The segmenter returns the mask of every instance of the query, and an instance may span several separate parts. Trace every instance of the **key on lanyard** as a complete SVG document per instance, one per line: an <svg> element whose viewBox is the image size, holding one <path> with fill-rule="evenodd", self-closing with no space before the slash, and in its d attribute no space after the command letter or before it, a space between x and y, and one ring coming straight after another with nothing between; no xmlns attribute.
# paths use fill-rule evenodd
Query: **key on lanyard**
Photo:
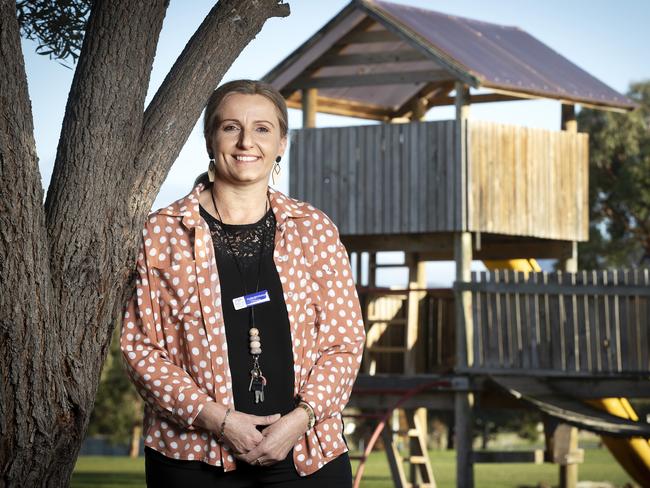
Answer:
<svg viewBox="0 0 650 488"><path fill-rule="evenodd" d="M257 367L251 370L251 380L249 386L249 391L253 391L255 396L255 403L259 403L264 401L264 388L267 382L266 378L261 374L261 370Z"/></svg>

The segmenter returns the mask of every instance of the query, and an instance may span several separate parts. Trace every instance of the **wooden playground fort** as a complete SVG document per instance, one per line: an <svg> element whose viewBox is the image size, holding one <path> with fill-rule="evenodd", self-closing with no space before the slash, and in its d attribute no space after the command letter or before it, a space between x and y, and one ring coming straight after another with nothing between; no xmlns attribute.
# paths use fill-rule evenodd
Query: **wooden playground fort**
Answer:
<svg viewBox="0 0 650 488"><path fill-rule="evenodd" d="M353 261L368 334L364 362L348 411L379 421L372 440L383 439L395 486L436 486L426 449L427 411L453 411L458 487L473 487L473 464L501 462L557 462L561 486L575 486L583 453L577 443L577 427L597 432L630 476L644 486L650 486L650 425L637 419L625 397L649 397L650 277L647 269L591 271L577 270L577 243L588 240L588 136L577 132L574 105L616 111L634 110L633 103L520 29L471 20L381 1L355 0L264 77L284 94L289 106L303 110L303 128L291 133L290 194L322 208L335 222ZM546 449L538 451L485 451L472 448L473 415L477 408L538 409L544 417ZM473 120L469 113L472 104L529 99L553 99L561 103L561 130L552 131ZM455 260L457 277L452 289L426 289L425 262ZM379 124L338 128L315 128L316 112L344 115L373 120ZM388 265L408 268L408 288L395 290L376 286L376 273ZM429 109L442 106L455 106L455 119L444 121L422 121ZM383 265L375 257L382 251L404 251L404 263ZM535 258L559 259L561 272L541 272ZM470 272L473 259L484 261L489 272ZM406 438L407 454L398 448L401 435ZM402 423L392 422L398 409Z"/></svg>

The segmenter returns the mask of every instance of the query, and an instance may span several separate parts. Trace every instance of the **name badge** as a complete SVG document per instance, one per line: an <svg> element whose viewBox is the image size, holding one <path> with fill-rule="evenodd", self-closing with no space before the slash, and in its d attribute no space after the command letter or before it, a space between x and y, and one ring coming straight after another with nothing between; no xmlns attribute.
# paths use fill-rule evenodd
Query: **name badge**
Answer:
<svg viewBox="0 0 650 488"><path fill-rule="evenodd" d="M256 293L246 295L239 297L233 299L233 303L235 310L239 310L256 305L260 303L269 302L270 300L268 290L263 290Z"/></svg>

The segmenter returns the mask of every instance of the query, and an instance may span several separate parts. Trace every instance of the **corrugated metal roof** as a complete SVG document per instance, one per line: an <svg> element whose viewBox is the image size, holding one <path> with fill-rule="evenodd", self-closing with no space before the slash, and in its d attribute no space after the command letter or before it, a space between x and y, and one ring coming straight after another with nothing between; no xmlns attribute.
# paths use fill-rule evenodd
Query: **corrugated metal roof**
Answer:
<svg viewBox="0 0 650 488"><path fill-rule="evenodd" d="M496 88L600 105L600 104L624 108L633 108L635 103L614 90L520 28L483 22L424 9L375 0L364 2L368 6L391 17L392 23L423 39L433 47L443 52L480 80L481 86Z"/></svg>
<svg viewBox="0 0 650 488"><path fill-rule="evenodd" d="M269 82L289 97L301 83L336 76L364 75L391 72L417 72L426 70L444 73L448 79L438 82L442 86L449 86L449 80L459 80L476 87L484 87L516 94L523 97L534 96L615 109L633 109L636 105L631 100L606 85L521 29L459 17L424 9L377 0L354 0L332 20L264 77ZM386 113L399 113L425 90L434 86L418 80L414 82L352 86L328 86L319 88L319 96L343 102L347 101L385 108ZM341 55L401 51L406 49L417 50L430 61L369 63L344 66L325 66L315 70L311 69L327 54ZM392 37L385 42L343 44L345 37L355 33L379 31L390 32Z"/></svg>

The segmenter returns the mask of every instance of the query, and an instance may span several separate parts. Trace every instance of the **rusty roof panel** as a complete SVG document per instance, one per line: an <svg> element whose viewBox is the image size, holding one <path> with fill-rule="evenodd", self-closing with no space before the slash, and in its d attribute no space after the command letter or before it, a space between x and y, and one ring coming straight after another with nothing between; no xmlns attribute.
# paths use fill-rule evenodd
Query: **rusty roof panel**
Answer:
<svg viewBox="0 0 650 488"><path fill-rule="evenodd" d="M353 0L340 13L264 77L289 97L294 82L307 75L311 78L327 77L339 75L362 74L424 69L427 63L415 62L330 66L311 71L324 55L338 53L343 55L418 49L431 60L428 69L441 69L450 72L450 78L493 89L513 92L524 97L530 95L614 109L632 109L637 105L628 98L612 89L541 42L519 28L484 22L379 0ZM356 87L340 87L320 88L319 93L326 97L358 102L388 110L397 110L419 93L426 83L410 83ZM352 31L384 29L394 32L396 40L388 42L356 43L336 47Z"/></svg>
<svg viewBox="0 0 650 488"><path fill-rule="evenodd" d="M558 99L624 108L634 108L634 102L609 87L518 27L505 26L444 14L429 10L375 0L360 2L413 38L427 44L441 55L480 80L482 86L527 93Z"/></svg>

